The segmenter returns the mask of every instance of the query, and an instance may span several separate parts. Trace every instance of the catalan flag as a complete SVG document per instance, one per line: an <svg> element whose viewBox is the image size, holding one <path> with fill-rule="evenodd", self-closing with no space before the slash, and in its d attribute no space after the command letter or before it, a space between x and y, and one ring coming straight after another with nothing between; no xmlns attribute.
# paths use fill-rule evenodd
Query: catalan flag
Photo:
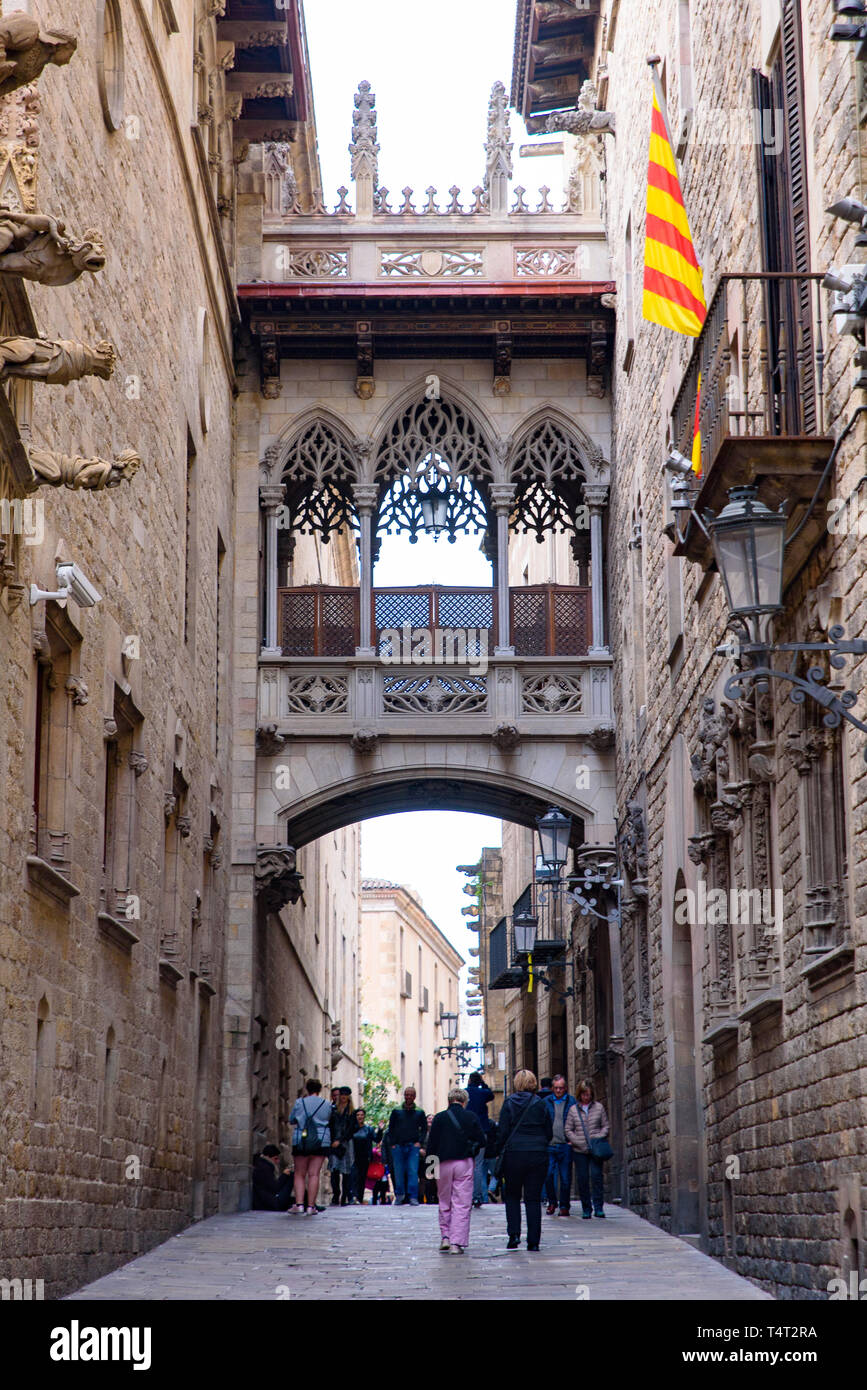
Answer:
<svg viewBox="0 0 867 1390"><path fill-rule="evenodd" d="M677 167L662 111L654 73L654 89L649 158L643 299L643 318L689 336L698 337L707 313L701 273L694 250L684 204Z"/></svg>
<svg viewBox="0 0 867 1390"><path fill-rule="evenodd" d="M701 372L698 371L697 388L691 461L694 474L699 479L702 474L702 466L701 457L702 443L700 413L701 391Z"/></svg>

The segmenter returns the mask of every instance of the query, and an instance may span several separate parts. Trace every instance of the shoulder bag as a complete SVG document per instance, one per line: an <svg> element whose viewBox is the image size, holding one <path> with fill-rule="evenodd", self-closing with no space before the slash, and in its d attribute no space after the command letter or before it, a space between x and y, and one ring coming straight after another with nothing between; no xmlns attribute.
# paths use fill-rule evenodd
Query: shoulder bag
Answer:
<svg viewBox="0 0 867 1390"><path fill-rule="evenodd" d="M534 1097L525 1108L517 1123L511 1131L507 1138L501 1151L491 1162L491 1168L492 1174L498 1181L501 1176L506 1150L510 1142L517 1132L533 1105L535 1100L541 1099L538 1097Z"/></svg>
<svg viewBox="0 0 867 1390"><path fill-rule="evenodd" d="M475 1159L483 1146L478 1140L471 1139L468 1133L461 1124L456 1113L450 1109L445 1112L465 1141L469 1151L468 1157Z"/></svg>
<svg viewBox="0 0 867 1390"><path fill-rule="evenodd" d="M319 1156L323 1150L316 1125L313 1121L326 1101L320 1101L315 1111L310 1114L302 1100L302 1108L305 1117L303 1127L296 1123L296 1129L301 1129L297 1139L293 1144L293 1152L300 1157L306 1157Z"/></svg>
<svg viewBox="0 0 867 1390"><path fill-rule="evenodd" d="M580 1121L588 1147L589 1151L598 1161L603 1162L613 1157L613 1149L607 1138L600 1138L590 1139L588 1133L583 1113L579 1104L577 1108Z"/></svg>

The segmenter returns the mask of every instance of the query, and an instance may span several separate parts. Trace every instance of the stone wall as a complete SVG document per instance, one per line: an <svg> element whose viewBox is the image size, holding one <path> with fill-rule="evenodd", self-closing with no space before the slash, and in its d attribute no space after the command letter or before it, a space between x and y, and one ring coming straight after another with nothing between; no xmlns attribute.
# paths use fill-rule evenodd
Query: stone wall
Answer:
<svg viewBox="0 0 867 1390"><path fill-rule="evenodd" d="M774 882L783 888L782 1006L763 1020L739 1019L729 1046L700 1043L710 1030L706 1007L713 971L713 928L693 927L690 942L678 936L671 901L678 881L695 890L698 874L685 842L701 829L691 770L705 698L720 703L727 666L712 651L724 638L725 611L719 580L674 557L664 534L666 425L693 343L641 320L641 281L651 90L645 57L661 54L672 122L678 128L688 48L675 29L687 7L653 2L619 18L600 103L617 112L617 143L607 141L607 223L618 291L618 341L613 375L614 417L611 577L612 631L624 635L617 647L619 805L637 797L646 808L654 1052L628 1062L626 1094L629 1200L668 1229L699 1230L706 1248L783 1298L823 1298L830 1278L863 1261L865 1141L864 994L864 766L859 733L844 735L851 966L820 987L804 975L805 822L787 736L798 730L798 710L776 689L772 734L771 843ZM779 16L777 6L754 3L692 8L691 65L696 118L682 160L684 197L709 300L720 273L760 267L755 149L728 134L750 115L750 69L768 70ZM839 196L864 196L859 183L854 70L847 45L828 43L828 7L806 2L802 5L811 252L815 270L853 260L850 235L822 211ZM804 640L816 618L817 586L827 580L831 617L863 636L865 585L857 538L826 536L788 592L780 640ZM825 323L827 419L830 434L838 434L861 398L849 388L852 340L843 340ZM859 424L839 455L833 494L847 499L860 479L863 429ZM731 831L732 883L749 887L750 838L743 821ZM632 215L634 354L625 366L628 312L624 257L628 216ZM633 940L624 927L628 1046L637 1031ZM743 1009L750 965L744 932L735 934L736 1010ZM631 533L639 495L644 516L639 568L624 542ZM734 762L745 755L743 741L722 740ZM685 1058L692 1035L697 1045L694 1077ZM670 626L681 586L683 619ZM686 986L692 986L691 1018L682 1008ZM643 650L646 670L644 698L638 688ZM863 665L848 682L858 690Z"/></svg>
<svg viewBox="0 0 867 1390"><path fill-rule="evenodd" d="M44 1278L49 1298L101 1274L215 1208L217 1111L221 1069L218 1039L227 867L218 865L229 832L228 683L233 576L231 307L190 130L193 5L175 4L183 29L170 42L188 58L159 71L169 42L157 5L152 35L149 7L125 6L126 109L136 124L108 131L97 91L96 0L83 0L66 16L50 3L30 7L46 22L73 26L80 43L69 67L47 69L40 82L38 205L78 233L95 226L105 235L105 269L63 288L28 287L38 331L50 337L113 342L119 359L112 379L33 388L32 442L61 452L113 458L128 445L141 454L141 470L115 491L92 493L41 488L46 533L41 545L18 544L17 583L55 590L55 556L76 561L103 597L89 610L0 599L0 781L0 1049L2 1053L0 1173L3 1276ZM69 879L79 891L65 907L27 874L34 777L35 701L48 619L48 636L71 647L54 658L55 679L69 671L82 682L71 700L61 686L52 693L51 801L71 837ZM118 706L131 716L130 746L148 762L141 776L116 768L136 804L134 876L105 886L127 888L140 902L127 926L140 939L130 948L101 921L107 720ZM163 800L180 774L186 789L167 830ZM177 853L175 887L167 892L163 852L168 834ZM124 663L120 644L128 634L139 638L138 657ZM199 351L202 312L209 320L208 349ZM185 501L188 466L194 456L189 512ZM175 974L159 972L170 946Z"/></svg>

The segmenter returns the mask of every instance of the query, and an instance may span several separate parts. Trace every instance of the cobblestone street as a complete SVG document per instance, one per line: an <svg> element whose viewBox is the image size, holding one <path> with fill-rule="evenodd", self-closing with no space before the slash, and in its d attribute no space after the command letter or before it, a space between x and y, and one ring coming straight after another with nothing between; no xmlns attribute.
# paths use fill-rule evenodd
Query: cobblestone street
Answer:
<svg viewBox="0 0 867 1390"><path fill-rule="evenodd" d="M209 1218L71 1296L81 1300L179 1300L356 1299L481 1300L499 1299L684 1300L731 1301L768 1299L767 1294L684 1242L665 1233L628 1211L608 1206L606 1222L544 1217L541 1251L506 1252L505 1210L496 1204L473 1213L470 1247L464 1256L440 1255L437 1210L429 1207L345 1208L310 1218L260 1212Z"/></svg>

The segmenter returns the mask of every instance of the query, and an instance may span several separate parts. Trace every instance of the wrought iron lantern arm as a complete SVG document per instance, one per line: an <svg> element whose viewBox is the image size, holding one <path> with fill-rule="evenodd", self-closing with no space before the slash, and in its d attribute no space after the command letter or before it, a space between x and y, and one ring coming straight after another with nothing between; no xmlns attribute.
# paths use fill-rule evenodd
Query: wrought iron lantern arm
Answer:
<svg viewBox="0 0 867 1390"><path fill-rule="evenodd" d="M724 689L726 699L737 700L745 697L747 684L761 691L768 689L768 681L772 679L788 682L792 687L788 696L794 704L803 704L808 697L824 709L823 723L826 728L837 728L843 719L866 734L867 724L850 712L859 697L851 688L838 695L827 687L825 670L820 666L811 666L803 678L795 670L798 654L827 653L829 664L835 670L844 669L846 656L867 656L867 639L845 639L845 629L839 624L829 629L827 642L766 644L755 642L744 644L730 644L717 649L720 654L745 658L749 664L746 668L735 672L727 679ZM789 671L780 670L769 664L774 654L792 653L792 663ZM867 762L867 745L863 754Z"/></svg>

